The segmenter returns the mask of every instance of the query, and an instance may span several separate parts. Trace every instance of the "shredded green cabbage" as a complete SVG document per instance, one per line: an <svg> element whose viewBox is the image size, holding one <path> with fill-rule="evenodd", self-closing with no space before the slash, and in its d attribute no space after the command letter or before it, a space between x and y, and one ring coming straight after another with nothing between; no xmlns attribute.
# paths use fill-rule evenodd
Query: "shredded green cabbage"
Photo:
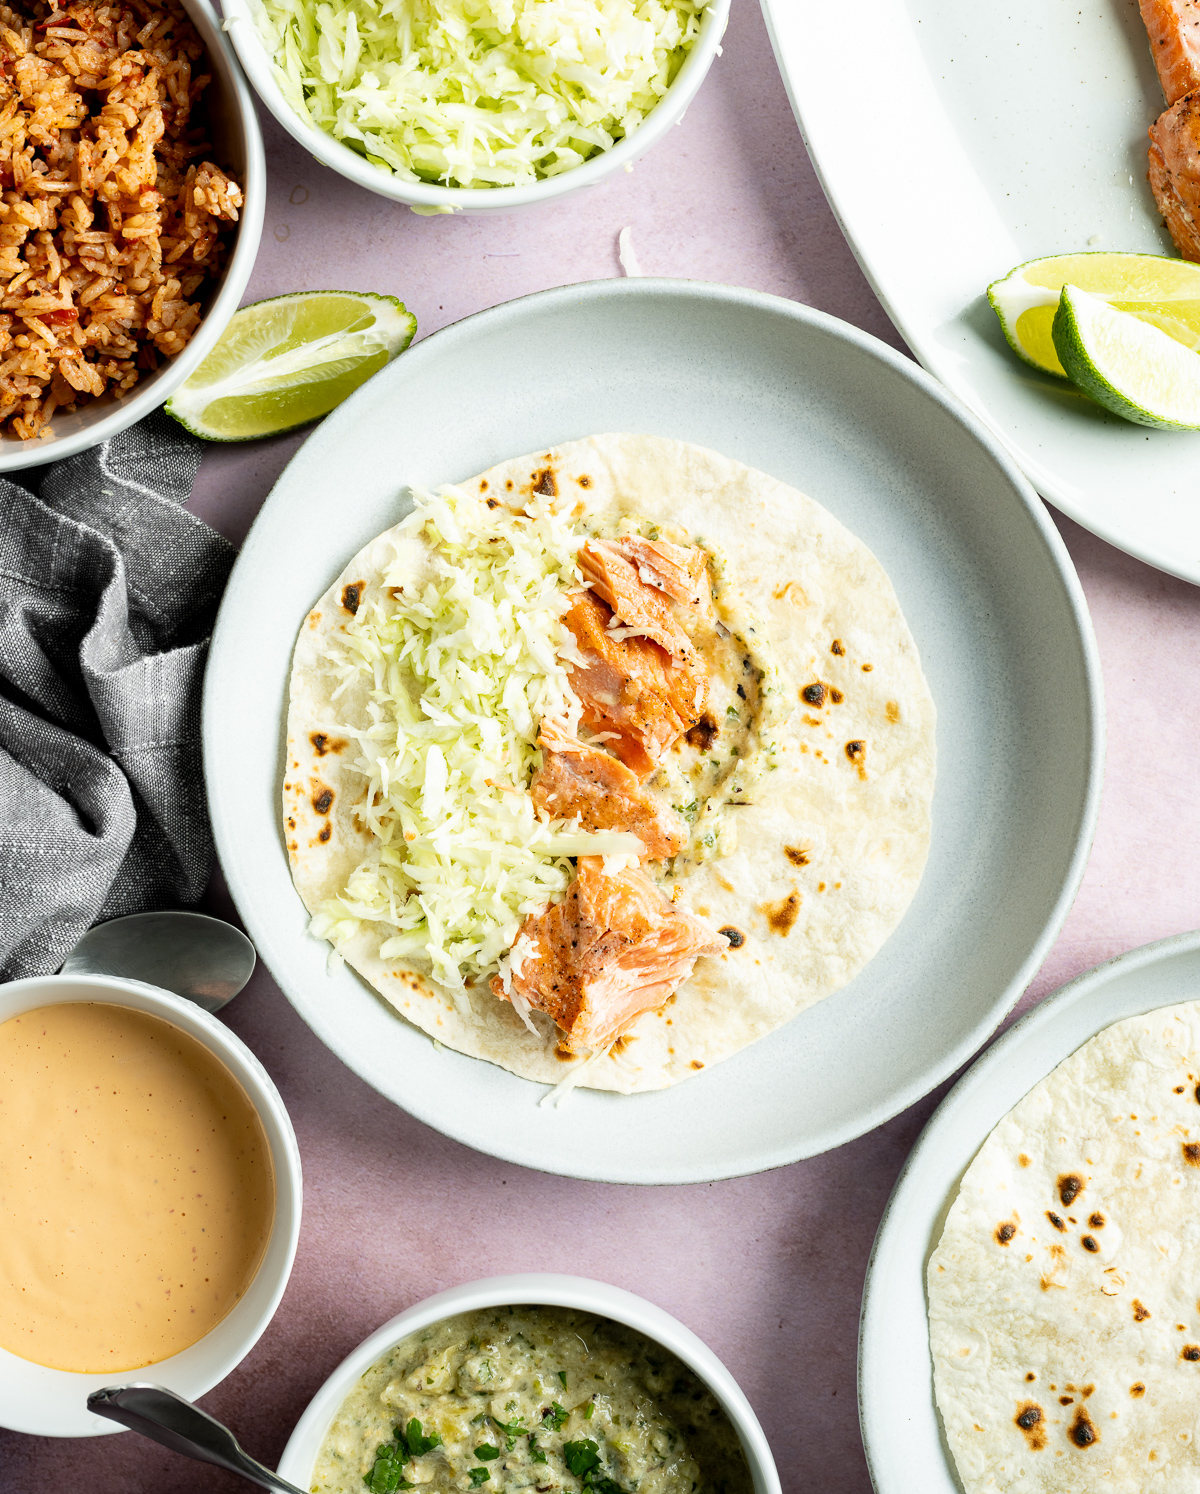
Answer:
<svg viewBox="0 0 1200 1494"><path fill-rule="evenodd" d="M525 184L571 169L634 131L665 94L696 37L707 0L252 0L256 20L285 96L297 112L370 160L405 180L477 188Z"/></svg>
<svg viewBox="0 0 1200 1494"><path fill-rule="evenodd" d="M362 814L377 839L378 854L355 869L341 895L324 903L311 923L313 933L341 945L368 922L387 926L382 958L430 960L434 977L453 990L496 969L526 917L564 895L574 872L569 858L583 854L637 859L643 844L627 832L582 832L576 821L539 819L527 788L539 756L535 738L543 716L576 731L582 707L568 682L568 664L579 651L561 619L569 588L582 585L574 559L581 537L547 499L532 500L523 516L487 506L450 487L437 495L414 493L415 508L400 530L425 536L439 559L439 575L418 593L399 566L384 576L391 600L366 600L346 629L333 661L341 676L334 700L357 683L367 685L369 726L341 728L358 744L356 767L368 781Z"/></svg>

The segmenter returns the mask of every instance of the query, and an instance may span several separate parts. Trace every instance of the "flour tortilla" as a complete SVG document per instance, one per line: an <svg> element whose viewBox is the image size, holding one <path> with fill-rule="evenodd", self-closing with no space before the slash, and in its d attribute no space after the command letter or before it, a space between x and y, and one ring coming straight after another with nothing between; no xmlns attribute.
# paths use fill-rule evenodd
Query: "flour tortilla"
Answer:
<svg viewBox="0 0 1200 1494"><path fill-rule="evenodd" d="M1190 1002L1117 1023L1088 1042L1035 1087L994 1130L966 1172L928 1269L929 1313L937 1401L962 1485L967 1492L1010 1490L1034 1494L1200 1489L1200 1149L1200 1003ZM1077 1441L1082 1406L1096 1438ZM1059 1182L1074 1177L1083 1185L1068 1205L1072 1187ZM1016 1228L1006 1245L999 1238L1009 1224Z"/></svg>
<svg viewBox="0 0 1200 1494"><path fill-rule="evenodd" d="M737 852L702 866L687 882L686 903L716 928L733 926L746 936L741 947L702 961L664 1009L642 1015L614 1054L591 1062L582 1081L586 1086L628 1093L662 1088L697 1073L773 1031L850 980L894 930L914 894L927 856L935 762L934 708L914 644L887 576L870 552L823 508L791 487L708 450L654 436L602 435L508 461L460 485L466 492L488 492L518 506L552 484L561 498L592 514L631 512L667 526L685 526L692 537L724 551L737 607L764 622L782 675L784 710L778 770L768 775L754 804L728 810L737 819ZM359 703L332 695L338 680L325 661L332 641L352 617L345 601L377 595L394 546L384 535L361 551L314 607L301 627L292 672L283 812L294 883L311 912L336 893L357 865L375 854L372 838L356 821L354 807L365 786L351 767L344 729ZM442 1043L536 1081L559 1083L570 1069L553 1036L534 1038L511 1007L481 985L469 991L469 1014L419 968L379 957L388 930L371 926L340 947L344 956L403 1016ZM843 693L841 704L809 705L798 692L818 679ZM423 541L403 538L415 581L429 562ZM862 771L845 753L850 741L867 743Z"/></svg>

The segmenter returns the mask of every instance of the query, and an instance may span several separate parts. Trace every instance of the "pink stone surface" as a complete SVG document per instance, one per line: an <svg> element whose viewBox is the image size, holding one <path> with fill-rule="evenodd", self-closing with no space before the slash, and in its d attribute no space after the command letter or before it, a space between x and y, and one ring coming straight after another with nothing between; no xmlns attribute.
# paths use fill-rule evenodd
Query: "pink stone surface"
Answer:
<svg viewBox="0 0 1200 1494"><path fill-rule="evenodd" d="M382 1321L433 1291L484 1275L538 1267L593 1276L642 1294L682 1319L720 1354L744 1387L772 1443L787 1494L866 1494L870 1489L855 1407L858 1308L871 1241L895 1178L938 1094L839 1151L767 1174L704 1186L646 1189L579 1183L506 1165L447 1141L383 1100L325 1051L262 970L226 1014L268 1067L291 1110L305 1163L305 1215L296 1267L278 1315L246 1362L203 1401L263 1462L274 1463L306 1402L336 1363ZM495 219L421 218L351 186L314 163L268 118L265 122L272 182L263 246L248 299L304 288L349 287L396 293L417 313L423 335L484 307L553 285L617 275L616 234L628 224L644 271L756 287L817 306L902 346L835 226L795 128L755 4L736 0L724 52L682 125L629 176L548 209ZM1200 591L1142 565L1060 519L1091 608L1103 663L1109 730L1107 778L1094 850L1077 903L1020 1011L1078 973L1127 949L1200 924L1195 848L1200 842ZM14 1494L76 1489L98 1494L230 1494L244 1484L127 1435L66 1443L0 1432L0 1492ZM238 541L301 436L207 453L191 506ZM233 917L217 879L209 906Z"/></svg>

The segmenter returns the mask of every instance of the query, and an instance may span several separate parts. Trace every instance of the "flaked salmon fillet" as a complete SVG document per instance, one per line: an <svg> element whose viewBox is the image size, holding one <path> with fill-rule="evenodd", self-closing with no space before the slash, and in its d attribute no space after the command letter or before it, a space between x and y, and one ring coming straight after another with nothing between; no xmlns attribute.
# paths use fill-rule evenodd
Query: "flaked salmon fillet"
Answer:
<svg viewBox="0 0 1200 1494"><path fill-rule="evenodd" d="M1158 208L1175 243L1184 259L1200 263L1200 106L1199 89L1174 102L1150 128L1149 180Z"/></svg>
<svg viewBox="0 0 1200 1494"><path fill-rule="evenodd" d="M1174 104L1185 95L1200 87L1200 0L1140 0L1141 15L1147 31L1153 57L1167 103Z"/></svg>
<svg viewBox="0 0 1200 1494"><path fill-rule="evenodd" d="M612 610L617 622L646 636L659 644L676 659L685 664L695 665L697 658L695 645L673 614L670 595L656 584L647 584L639 573L639 569L617 543L602 541L587 541L579 548L577 560L586 583Z"/></svg>
<svg viewBox="0 0 1200 1494"><path fill-rule="evenodd" d="M535 807L558 819L579 816L582 827L591 830L615 830L632 832L642 841L648 859L672 857L686 846L689 832L683 819L641 786L635 774L626 765L608 753L568 735L552 723L543 720L537 741L543 752L543 765L535 772L530 789Z"/></svg>
<svg viewBox="0 0 1200 1494"><path fill-rule="evenodd" d="M691 974L698 958L725 952L729 942L699 919L672 903L641 870L631 869L606 877L601 858L583 857L565 898L538 916L527 917L515 944L510 988L532 1008L547 1013L562 1031L564 1044L571 1052L606 1049L642 1012L660 1007ZM495 995L509 999L499 975L491 983Z"/></svg>
<svg viewBox="0 0 1200 1494"><path fill-rule="evenodd" d="M698 545L682 545L630 536L611 542L614 549L634 565L642 582L662 591L675 601L695 610L698 616L709 622L715 621L707 553Z"/></svg>
<svg viewBox="0 0 1200 1494"><path fill-rule="evenodd" d="M651 773L669 746L703 716L709 683L701 667L674 660L658 643L641 636L621 638L609 631L613 610L590 590L577 593L562 620L574 638L585 662L571 667L570 684L583 705L582 720L589 728L609 736L614 753L641 779Z"/></svg>

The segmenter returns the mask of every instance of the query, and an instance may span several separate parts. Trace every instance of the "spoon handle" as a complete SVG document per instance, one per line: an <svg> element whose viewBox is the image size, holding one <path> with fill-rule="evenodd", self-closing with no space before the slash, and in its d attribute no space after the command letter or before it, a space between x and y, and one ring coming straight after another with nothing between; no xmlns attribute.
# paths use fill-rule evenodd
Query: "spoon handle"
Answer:
<svg viewBox="0 0 1200 1494"><path fill-rule="evenodd" d="M257 1462L244 1452L231 1432L207 1413L168 1389L148 1384L134 1384L126 1386L102 1388L89 1395L87 1403L91 1411L121 1424L181 1454L228 1470L264 1488L288 1494L302 1494L296 1487Z"/></svg>

